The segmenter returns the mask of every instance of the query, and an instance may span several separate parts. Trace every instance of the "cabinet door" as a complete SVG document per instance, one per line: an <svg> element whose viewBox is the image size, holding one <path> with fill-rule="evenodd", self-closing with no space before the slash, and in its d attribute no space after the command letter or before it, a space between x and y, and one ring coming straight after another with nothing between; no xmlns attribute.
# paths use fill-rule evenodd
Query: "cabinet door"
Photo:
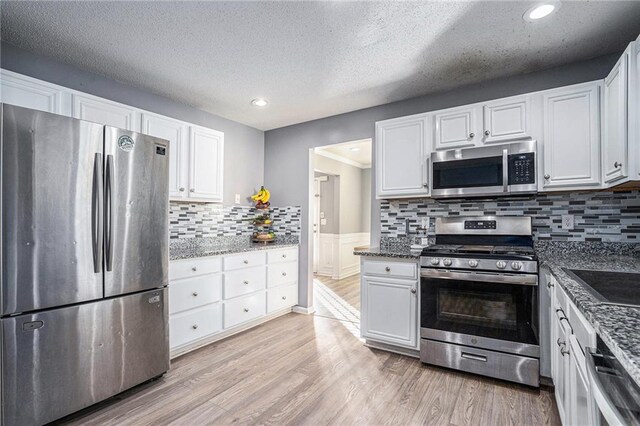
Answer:
<svg viewBox="0 0 640 426"><path fill-rule="evenodd" d="M640 39L633 43L630 52L631 52L629 66L629 110L628 117L636 117L629 120L629 140L630 156L629 160L634 162L633 166L634 174L633 180L640 180L640 120L636 118L640 117Z"/></svg>
<svg viewBox="0 0 640 426"><path fill-rule="evenodd" d="M433 113L434 141L436 150L443 150L475 146L476 142L482 140L482 135L478 134L479 127L477 121L480 110L477 106L468 106L464 107Z"/></svg>
<svg viewBox="0 0 640 426"><path fill-rule="evenodd" d="M575 336L571 335L568 342L569 350L569 387L571 390L569 394L570 398L568 405L571 411L571 424L578 425L591 425L595 423L591 419L591 415L590 386L586 372L585 356Z"/></svg>
<svg viewBox="0 0 640 426"><path fill-rule="evenodd" d="M628 176L627 145L627 93L628 87L627 72L629 54L627 50L616 64L610 74L604 80L604 107L603 116L604 120L603 163L604 182L609 183L617 181Z"/></svg>
<svg viewBox="0 0 640 426"><path fill-rule="evenodd" d="M599 97L600 83L593 82L550 91L545 93L543 97L544 119L543 170L542 190L565 190L575 188L598 188L600 184L600 154Z"/></svg>
<svg viewBox="0 0 640 426"><path fill-rule="evenodd" d="M82 94L74 93L72 96L72 105L73 117L119 128L132 131L138 131L138 111L134 108L104 99Z"/></svg>
<svg viewBox="0 0 640 426"><path fill-rule="evenodd" d="M188 125L182 122L153 114L147 113L143 113L141 117L142 124L141 129L142 133L161 138L169 141L169 158L170 162L169 179L169 197L180 199L186 197L187 192L186 188L188 184L188 168L189 164L188 151Z"/></svg>
<svg viewBox="0 0 640 426"><path fill-rule="evenodd" d="M62 104L63 95L62 88L24 76L2 70L0 72L0 98L1 102L31 109L64 115L68 115L68 111L63 111Z"/></svg>
<svg viewBox="0 0 640 426"><path fill-rule="evenodd" d="M568 403L568 397L570 392L569 383L569 357L566 353L569 343L565 337L571 333L567 333L568 325L566 318L561 310L560 312L554 312L553 322L555 330L555 336L556 340L552 347L552 356L554 359L554 375L553 380L555 388L555 397L562 424L569 424L570 413Z"/></svg>
<svg viewBox="0 0 640 426"><path fill-rule="evenodd" d="M212 130L193 126L195 127L191 127L190 135L189 188L189 198L218 202L223 202L223 150L224 138L223 133Z"/></svg>
<svg viewBox="0 0 640 426"><path fill-rule="evenodd" d="M485 143L502 142L512 140L524 139L531 137L530 131L529 114L530 109L528 96L520 96L518 97L497 100L485 104L483 108L484 128L483 138Z"/></svg>
<svg viewBox="0 0 640 426"><path fill-rule="evenodd" d="M428 152L426 141L426 115L419 115L376 123L376 184L378 198L425 196L429 195L427 160Z"/></svg>
<svg viewBox="0 0 640 426"><path fill-rule="evenodd" d="M380 342L417 349L417 341L418 318L417 313L417 283L414 281L364 276L362 288L362 306L361 331L362 337Z"/></svg>

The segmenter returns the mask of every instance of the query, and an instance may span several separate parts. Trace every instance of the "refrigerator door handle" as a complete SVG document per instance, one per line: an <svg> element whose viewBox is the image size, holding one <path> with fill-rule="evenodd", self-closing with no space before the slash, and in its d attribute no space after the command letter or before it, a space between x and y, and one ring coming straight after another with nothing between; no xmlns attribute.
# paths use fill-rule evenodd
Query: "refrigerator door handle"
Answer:
<svg viewBox="0 0 640 426"><path fill-rule="evenodd" d="M113 155L107 155L106 168L105 217L106 264L105 271L112 271L113 267L113 208L113 193L114 171L114 159Z"/></svg>
<svg viewBox="0 0 640 426"><path fill-rule="evenodd" d="M91 225L92 229L92 242L93 254L94 272L99 274L102 270L102 251L103 229L103 177L102 168L103 170L102 154L96 153L94 159L92 198Z"/></svg>

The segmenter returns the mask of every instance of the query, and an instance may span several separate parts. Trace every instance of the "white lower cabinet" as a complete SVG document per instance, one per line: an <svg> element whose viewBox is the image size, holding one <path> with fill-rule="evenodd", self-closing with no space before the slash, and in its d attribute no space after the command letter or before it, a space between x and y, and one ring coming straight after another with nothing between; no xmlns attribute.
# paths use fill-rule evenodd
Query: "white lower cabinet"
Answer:
<svg viewBox="0 0 640 426"><path fill-rule="evenodd" d="M298 247L276 249L193 259L178 260L170 262L169 277L170 344L172 356L176 356L258 324L283 313L289 312L298 302Z"/></svg>
<svg viewBox="0 0 640 426"><path fill-rule="evenodd" d="M380 261L371 261L362 259L362 266L363 275L361 281L361 336L367 340L417 350L419 341L418 330L418 277L409 279L401 277L399 278L390 274L384 276L368 275L366 271L378 271ZM382 270L386 272L386 267L390 271L397 269L404 271L412 267L417 269L417 264L413 262L385 261L381 262L388 264ZM373 262L373 267L367 263Z"/></svg>

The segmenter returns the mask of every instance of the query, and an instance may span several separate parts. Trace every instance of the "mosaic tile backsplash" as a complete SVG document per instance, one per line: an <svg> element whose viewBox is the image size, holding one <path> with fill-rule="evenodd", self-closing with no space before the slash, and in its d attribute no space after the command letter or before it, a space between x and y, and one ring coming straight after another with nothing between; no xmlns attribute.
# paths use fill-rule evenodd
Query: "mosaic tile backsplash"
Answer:
<svg viewBox="0 0 640 426"><path fill-rule="evenodd" d="M254 229L252 220L258 213L255 208L247 206L225 206L217 204L207 204L172 202L170 204L169 217L170 223L169 227L170 239L240 236L250 236ZM300 229L301 207L290 206L292 207L272 207L269 213L274 222L272 229L278 236L300 235Z"/></svg>
<svg viewBox="0 0 640 426"><path fill-rule="evenodd" d="M409 219L410 233L415 236L423 218L430 217L430 235L434 232L434 218L446 216L501 215L525 215L533 217L534 238L538 240L574 241L633 242L640 242L640 191L628 191L622 192L571 193L567 194L541 194L532 199L514 200L497 200L475 202L443 203L430 199L400 200L381 200L381 237L405 237L405 219ZM561 217L564 214L574 215L574 229L563 230Z"/></svg>

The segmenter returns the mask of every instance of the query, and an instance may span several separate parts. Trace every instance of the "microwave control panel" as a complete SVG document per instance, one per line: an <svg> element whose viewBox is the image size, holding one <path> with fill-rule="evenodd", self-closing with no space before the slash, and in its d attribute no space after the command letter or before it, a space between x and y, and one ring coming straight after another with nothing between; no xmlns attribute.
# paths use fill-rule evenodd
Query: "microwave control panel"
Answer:
<svg viewBox="0 0 640 426"><path fill-rule="evenodd" d="M535 162L535 153L523 153L519 154L513 154L508 156L508 184L512 185L535 184L535 177L536 173Z"/></svg>

